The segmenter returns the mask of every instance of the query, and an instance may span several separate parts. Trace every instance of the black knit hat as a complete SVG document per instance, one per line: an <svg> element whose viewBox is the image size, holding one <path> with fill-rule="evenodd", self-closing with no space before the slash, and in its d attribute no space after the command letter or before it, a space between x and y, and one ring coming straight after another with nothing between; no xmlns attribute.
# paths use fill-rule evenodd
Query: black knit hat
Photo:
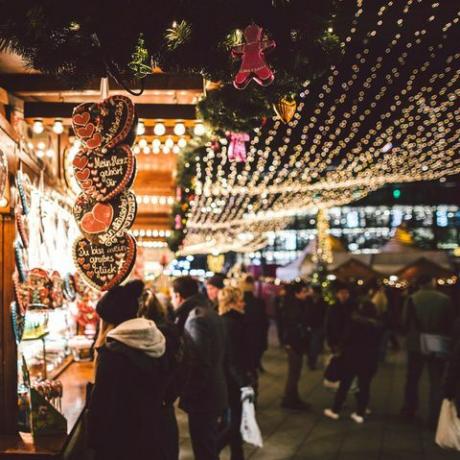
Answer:
<svg viewBox="0 0 460 460"><path fill-rule="evenodd" d="M225 275L221 274L215 274L206 280L206 284L213 286L219 289L223 289L224 287L224 283Z"/></svg>
<svg viewBox="0 0 460 460"><path fill-rule="evenodd" d="M133 280L122 286L117 286L109 290L99 301L96 307L96 310L100 317L105 321L116 326L127 320L136 318L139 306L138 302L144 288L144 283L140 280Z"/></svg>

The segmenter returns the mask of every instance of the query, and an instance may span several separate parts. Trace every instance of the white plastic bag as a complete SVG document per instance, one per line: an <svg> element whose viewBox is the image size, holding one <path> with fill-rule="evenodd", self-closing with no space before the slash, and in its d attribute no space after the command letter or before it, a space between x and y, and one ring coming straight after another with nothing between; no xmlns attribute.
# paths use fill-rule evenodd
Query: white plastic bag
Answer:
<svg viewBox="0 0 460 460"><path fill-rule="evenodd" d="M457 410L455 404L451 401L444 399L441 408L438 424L435 441L440 447L447 449L454 449L460 451L460 420L457 415Z"/></svg>
<svg viewBox="0 0 460 460"><path fill-rule="evenodd" d="M240 429L243 440L257 447L263 447L263 442L260 430L256 420L254 402L254 391L252 387L243 387L241 390L242 412L242 416Z"/></svg>

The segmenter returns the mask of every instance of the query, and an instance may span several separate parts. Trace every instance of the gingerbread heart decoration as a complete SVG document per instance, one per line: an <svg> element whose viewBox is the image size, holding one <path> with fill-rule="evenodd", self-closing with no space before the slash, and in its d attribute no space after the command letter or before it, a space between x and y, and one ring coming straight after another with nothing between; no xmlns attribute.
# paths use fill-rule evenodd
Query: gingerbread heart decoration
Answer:
<svg viewBox="0 0 460 460"><path fill-rule="evenodd" d="M99 151L103 153L121 143L132 145L135 137L135 115L134 106L131 100L127 97L119 95L115 95L108 98L99 103L84 103L77 106L73 111L72 122L73 128L76 135L87 149Z"/></svg>
<svg viewBox="0 0 460 460"><path fill-rule="evenodd" d="M111 246L92 241L85 237L80 237L75 240L73 247L73 256L75 265L83 280L92 287L98 290L105 291L119 284L128 277L134 265L136 257L136 243L133 237L127 233L116 236Z"/></svg>
<svg viewBox="0 0 460 460"><path fill-rule="evenodd" d="M99 202L83 193L79 195L73 209L73 214L82 233L90 240L109 245L117 235L131 228L135 218L137 210L137 202L134 194L130 191L126 191L107 202Z"/></svg>
<svg viewBox="0 0 460 460"><path fill-rule="evenodd" d="M106 202L119 194L128 187L132 180L135 173L135 158L129 146L123 144L116 147L108 152L104 155L89 151L78 153L73 161L73 166L76 179L85 194L97 201Z"/></svg>

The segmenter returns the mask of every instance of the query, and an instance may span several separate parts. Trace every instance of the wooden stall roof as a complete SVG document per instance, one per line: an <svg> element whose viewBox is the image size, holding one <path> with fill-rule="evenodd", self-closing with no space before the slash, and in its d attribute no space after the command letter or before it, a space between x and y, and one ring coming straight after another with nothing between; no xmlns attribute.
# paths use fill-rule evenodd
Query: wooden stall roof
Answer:
<svg viewBox="0 0 460 460"><path fill-rule="evenodd" d="M455 273L452 271L447 269L424 257L422 257L417 260L413 262L397 272L396 275L401 279L405 280L409 282L415 281L422 275L428 275L434 278L447 278L453 276Z"/></svg>

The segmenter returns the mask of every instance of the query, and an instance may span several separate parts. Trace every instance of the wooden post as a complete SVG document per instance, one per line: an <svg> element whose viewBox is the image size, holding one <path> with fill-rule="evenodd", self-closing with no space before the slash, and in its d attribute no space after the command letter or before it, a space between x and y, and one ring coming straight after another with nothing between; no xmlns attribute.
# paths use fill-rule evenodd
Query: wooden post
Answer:
<svg viewBox="0 0 460 460"><path fill-rule="evenodd" d="M15 237L15 226L13 217L8 214L0 214L0 265L1 269L0 282L0 401L0 434L12 434L17 433L17 350L11 322L10 307L13 297L13 289L12 276L15 266L13 246Z"/></svg>

